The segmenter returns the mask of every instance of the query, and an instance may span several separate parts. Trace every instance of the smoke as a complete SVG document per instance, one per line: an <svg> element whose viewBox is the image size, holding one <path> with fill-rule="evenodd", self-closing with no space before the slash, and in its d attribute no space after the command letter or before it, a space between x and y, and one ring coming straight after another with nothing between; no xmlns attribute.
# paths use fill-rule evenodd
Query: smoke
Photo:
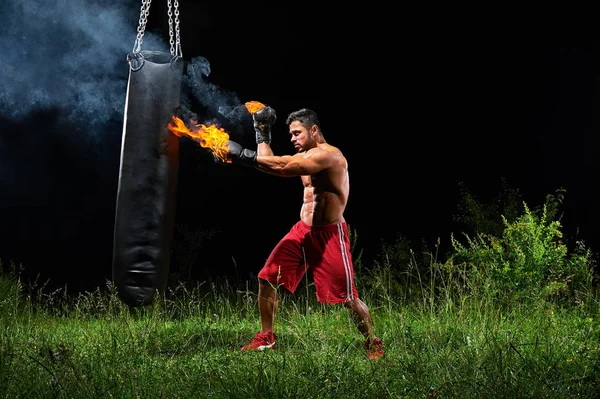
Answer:
<svg viewBox="0 0 600 399"><path fill-rule="evenodd" d="M0 118L18 121L28 117L31 113L48 110L75 124L85 122L86 126L102 126L109 122L122 120L123 116L129 68L126 58L134 47L140 15L141 1L103 0L55 0L51 6L40 0L5 0L0 3ZM245 109L235 93L222 90L208 79L211 72L208 60L203 57L195 57L189 62L184 82L190 95L196 103L236 124L245 114ZM142 50L152 50L169 51L167 40L150 32L151 25L147 25L143 37ZM163 11L151 9L151 14Z"/></svg>
<svg viewBox="0 0 600 399"><path fill-rule="evenodd" d="M57 187L80 187L81 195L88 195L81 186L102 179L106 182L116 174L129 68L127 56L134 48L140 13L141 1L105 0L57 0L50 2L39 0L1 0L0 5L0 191L7 194L0 200L0 205L16 205L48 204ZM168 51L166 40L149 32L152 26L148 24L143 38L142 49ZM80 199L76 194L68 198L74 202Z"/></svg>
<svg viewBox="0 0 600 399"><path fill-rule="evenodd" d="M222 88L210 81L209 76L211 72L210 64L208 60L201 56L199 56L191 59L187 66L183 79L183 88L184 92L183 103L186 107L193 109L196 104L205 109L207 115L214 115L216 120L221 124L228 125L228 130L230 134L243 134L244 126L251 118L245 106L234 92L229 91Z"/></svg>
<svg viewBox="0 0 600 399"><path fill-rule="evenodd" d="M16 120L23 118L33 111L50 109L58 110L71 121L85 121L89 124L101 124L114 119L122 118L124 106L129 67L125 57L133 48L136 36L140 10L140 6L116 0L57 0L51 3L35 0L4 0L0 6L0 117ZM142 49L163 50L167 45L146 30L143 40Z"/></svg>

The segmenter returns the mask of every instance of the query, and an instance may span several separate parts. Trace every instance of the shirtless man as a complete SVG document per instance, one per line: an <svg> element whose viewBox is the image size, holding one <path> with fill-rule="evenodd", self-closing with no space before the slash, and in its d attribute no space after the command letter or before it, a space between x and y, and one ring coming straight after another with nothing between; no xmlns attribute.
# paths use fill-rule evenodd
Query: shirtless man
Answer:
<svg viewBox="0 0 600 399"><path fill-rule="evenodd" d="M317 301L329 304L344 304L359 330L365 338L365 346L370 359L374 360L383 356L382 340L375 336L369 309L359 298L355 284L348 229L344 214L349 194L349 177L347 160L339 149L327 143L321 130L317 114L309 109L302 109L291 113L287 118L291 143L297 151L296 155L275 156L270 146L271 136L271 126L275 121L275 111L269 106L253 114L257 145L257 151L242 148L237 142L229 141L231 162L253 167L264 173L285 177L299 176L304 186L303 204L300 211L300 219L274 248L258 275L259 281L258 304L261 322L261 329L247 346L240 350L253 350L276 349L276 336L273 330L274 317L278 304L277 287L282 287L293 293L309 267L315 280Z"/></svg>

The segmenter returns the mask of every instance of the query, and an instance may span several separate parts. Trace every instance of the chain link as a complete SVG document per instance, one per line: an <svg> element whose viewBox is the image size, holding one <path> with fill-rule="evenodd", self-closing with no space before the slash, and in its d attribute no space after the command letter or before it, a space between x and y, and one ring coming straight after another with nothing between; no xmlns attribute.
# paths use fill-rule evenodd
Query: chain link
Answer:
<svg viewBox="0 0 600 399"><path fill-rule="evenodd" d="M174 44L174 39L173 22L172 15L173 17L171 0L167 0L168 10L168 17L169 33L170 41L169 39L170 47L170 52L173 57L175 55Z"/></svg>
<svg viewBox="0 0 600 399"><path fill-rule="evenodd" d="M179 5L178 0L174 0L173 7L172 6L171 0L167 0L168 8L168 17L170 44L170 51L172 56L182 56L181 51L180 37L179 20ZM175 32L173 25L173 15L175 15Z"/></svg>
<svg viewBox="0 0 600 399"><path fill-rule="evenodd" d="M145 32L145 29L150 10L151 0L142 0L142 4L140 12L139 25L138 25L136 41L135 40L133 51L135 53L141 51L141 45L143 41L143 36Z"/></svg>
<svg viewBox="0 0 600 399"><path fill-rule="evenodd" d="M176 41L176 55L180 57L182 57L182 53L180 37L180 30L179 23L180 25L179 16L179 4L178 0L174 0L174 6L175 10L174 11L175 19Z"/></svg>

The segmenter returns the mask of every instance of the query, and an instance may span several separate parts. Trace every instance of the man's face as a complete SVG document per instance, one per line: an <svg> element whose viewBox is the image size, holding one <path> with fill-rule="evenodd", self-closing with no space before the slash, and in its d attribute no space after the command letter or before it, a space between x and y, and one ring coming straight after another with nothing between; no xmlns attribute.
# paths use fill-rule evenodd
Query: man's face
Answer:
<svg viewBox="0 0 600 399"><path fill-rule="evenodd" d="M292 121L289 126L289 132L291 136L291 142L294 146L297 152L304 152L308 150L313 147L314 138L313 137L310 130L308 130L298 121Z"/></svg>

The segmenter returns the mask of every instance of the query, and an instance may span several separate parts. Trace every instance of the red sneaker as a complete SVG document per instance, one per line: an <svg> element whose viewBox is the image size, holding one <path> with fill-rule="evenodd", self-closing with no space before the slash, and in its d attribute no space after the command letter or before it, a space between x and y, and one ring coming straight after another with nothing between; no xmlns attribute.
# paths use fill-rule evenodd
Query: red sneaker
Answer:
<svg viewBox="0 0 600 399"><path fill-rule="evenodd" d="M365 347L367 351L368 356L370 360L376 360L384 356L383 345L382 341L380 338L376 338L371 341L367 340L365 343Z"/></svg>
<svg viewBox="0 0 600 399"><path fill-rule="evenodd" d="M241 351L250 351L257 350L261 351L267 349L277 349L276 342L276 334L272 331L264 333L259 331L253 339L252 339L250 343L241 348Z"/></svg>

